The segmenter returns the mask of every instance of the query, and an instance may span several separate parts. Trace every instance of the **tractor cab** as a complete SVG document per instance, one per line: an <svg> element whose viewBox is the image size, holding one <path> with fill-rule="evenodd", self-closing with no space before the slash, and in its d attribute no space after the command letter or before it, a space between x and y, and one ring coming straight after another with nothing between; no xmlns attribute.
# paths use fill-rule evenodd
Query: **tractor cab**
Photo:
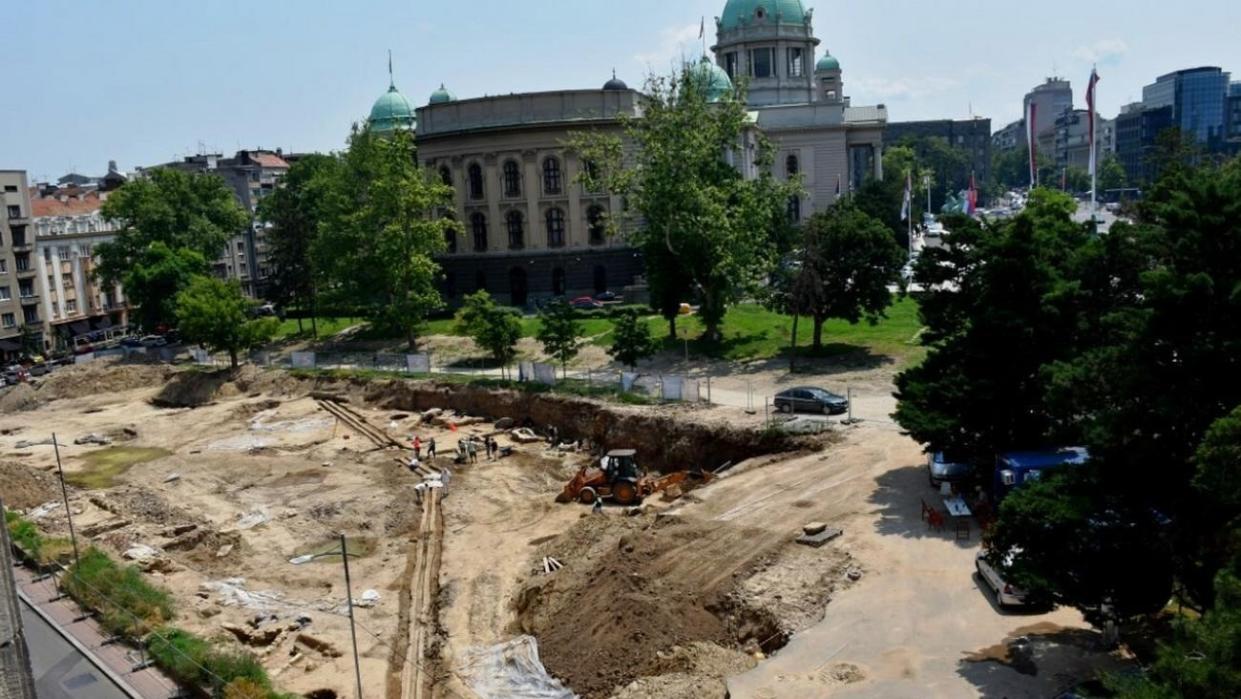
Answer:
<svg viewBox="0 0 1241 699"><path fill-rule="evenodd" d="M636 461L636 450L630 449L620 449L609 452L603 459L603 469L606 475L606 480L610 483L620 480L635 482L641 477Z"/></svg>

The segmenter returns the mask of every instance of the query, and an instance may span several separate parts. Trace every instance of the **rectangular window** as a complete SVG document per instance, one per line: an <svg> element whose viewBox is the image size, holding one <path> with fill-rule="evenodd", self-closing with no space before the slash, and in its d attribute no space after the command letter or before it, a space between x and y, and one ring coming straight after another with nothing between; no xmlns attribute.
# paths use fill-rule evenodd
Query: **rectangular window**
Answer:
<svg viewBox="0 0 1241 699"><path fill-rule="evenodd" d="M788 62L787 75L790 77L802 77L805 73L803 48L788 48Z"/></svg>
<svg viewBox="0 0 1241 699"><path fill-rule="evenodd" d="M37 310L37 306L31 306L24 309L24 321L28 324L34 324L39 322L39 319Z"/></svg>
<svg viewBox="0 0 1241 699"><path fill-rule="evenodd" d="M70 289L74 287L74 279L72 273L66 273L62 275L62 281L64 288Z"/></svg>
<svg viewBox="0 0 1241 699"><path fill-rule="evenodd" d="M725 55L725 68L730 78L735 81L739 76L739 54L735 52L731 52Z"/></svg>
<svg viewBox="0 0 1241 699"><path fill-rule="evenodd" d="M768 78L773 76L773 48L752 49L750 58L751 70L751 76L755 78Z"/></svg>
<svg viewBox="0 0 1241 699"><path fill-rule="evenodd" d="M77 313L77 305L76 300L65 300L65 313Z"/></svg>
<svg viewBox="0 0 1241 699"><path fill-rule="evenodd" d="M4 313L0 318L0 324L2 324L4 328L11 328L16 327L15 314L11 313Z"/></svg>
<svg viewBox="0 0 1241 699"><path fill-rule="evenodd" d="M70 249L67 247L58 247L57 252L58 258L62 261L70 261Z"/></svg>
<svg viewBox="0 0 1241 699"><path fill-rule="evenodd" d="M7 269L7 260L3 259L0 259L0 274L6 274L8 270Z"/></svg>
<svg viewBox="0 0 1241 699"><path fill-rule="evenodd" d="M6 192L17 192L19 188L15 185L5 185L4 190Z"/></svg>
<svg viewBox="0 0 1241 699"><path fill-rule="evenodd" d="M17 205L8 205L7 208L8 218L13 219L22 217L21 208Z"/></svg>
<svg viewBox="0 0 1241 699"><path fill-rule="evenodd" d="M11 291L9 286L0 287L0 301L7 301L11 300Z"/></svg>
<svg viewBox="0 0 1241 699"><path fill-rule="evenodd" d="M34 296L34 288L32 283L28 282L22 282L19 286L19 296L22 298L29 298Z"/></svg>

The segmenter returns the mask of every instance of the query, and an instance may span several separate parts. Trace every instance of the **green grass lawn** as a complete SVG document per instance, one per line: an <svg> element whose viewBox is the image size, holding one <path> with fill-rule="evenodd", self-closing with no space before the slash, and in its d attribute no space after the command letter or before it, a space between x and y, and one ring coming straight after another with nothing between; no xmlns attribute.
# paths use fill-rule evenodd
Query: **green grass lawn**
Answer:
<svg viewBox="0 0 1241 699"><path fill-rule="evenodd" d="M319 339L326 339L338 333L351 326L365 322L360 318L337 318L321 317L316 320ZM311 322L309 318L301 320L303 329L300 333L297 319L286 319L281 322L274 338L275 342L300 337L311 338Z"/></svg>
<svg viewBox="0 0 1241 699"><path fill-rule="evenodd" d="M645 317L653 336L664 341L664 350L684 352L684 340L688 337L691 356L736 360L768 359L786 354L791 341L792 320L790 316L774 313L757 304L745 303L731 308L724 319L722 341L709 343L702 339L703 325L697 316L684 316L678 319L678 341L667 340L668 323L661 317L653 314ZM822 348L817 356L830 357L862 351L901 359L920 356L923 350L916 343L920 327L917 302L911 298L897 298L887 312L888 317L873 326L865 322L853 325L837 320L827 322L824 327ZM589 317L579 320L584 338L593 345L606 346L611 345L613 324L610 318ZM420 333L424 335L460 335L455 318L445 318L428 321ZM798 346L808 355L812 344L813 324L808 318L802 318L799 325ZM361 321L345 319L319 319L320 338ZM542 324L538 316L524 316L521 320L523 337L535 337ZM285 320L281 328L296 333L296 321Z"/></svg>

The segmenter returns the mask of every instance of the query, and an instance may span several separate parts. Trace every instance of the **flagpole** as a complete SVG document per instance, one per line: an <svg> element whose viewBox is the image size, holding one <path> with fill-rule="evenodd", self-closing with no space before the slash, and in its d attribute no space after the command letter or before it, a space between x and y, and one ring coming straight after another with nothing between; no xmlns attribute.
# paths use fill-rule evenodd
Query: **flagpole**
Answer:
<svg viewBox="0 0 1241 699"><path fill-rule="evenodd" d="M1090 122L1090 152L1089 156L1091 175L1091 223L1097 229L1097 148L1096 144L1097 136L1097 86L1098 80L1097 67L1092 69L1090 84L1089 114Z"/></svg>

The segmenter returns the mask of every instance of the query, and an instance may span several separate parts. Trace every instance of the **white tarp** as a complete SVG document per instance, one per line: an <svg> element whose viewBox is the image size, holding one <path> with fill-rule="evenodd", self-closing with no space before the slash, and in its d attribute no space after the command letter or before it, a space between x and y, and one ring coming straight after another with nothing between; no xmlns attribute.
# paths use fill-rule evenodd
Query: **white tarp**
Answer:
<svg viewBox="0 0 1241 699"><path fill-rule="evenodd" d="M424 353L420 354L406 354L406 362L409 373L426 374L430 373L430 355Z"/></svg>
<svg viewBox="0 0 1241 699"><path fill-rule="evenodd" d="M492 646L479 646L468 648L463 654L459 675L480 699L578 699L576 695L548 673L539 658L536 640L529 636L520 636L515 639Z"/></svg>
<svg viewBox="0 0 1241 699"><path fill-rule="evenodd" d="M519 382L525 382L534 380L535 371L534 370L534 363L526 361L527 362L520 362L518 366L519 378L518 377Z"/></svg>
<svg viewBox="0 0 1241 699"><path fill-rule="evenodd" d="M621 387L623 391L628 392L632 390L636 382L638 376L636 373L622 372L621 375Z"/></svg>
<svg viewBox="0 0 1241 699"><path fill-rule="evenodd" d="M307 368L305 369L315 368L316 364L315 352L293 352L291 355L291 364L293 368Z"/></svg>
<svg viewBox="0 0 1241 699"><path fill-rule="evenodd" d="M87 363L92 361L96 358L93 353L85 353L87 354L76 355L74 359L75 364L80 364Z"/></svg>
<svg viewBox="0 0 1241 699"><path fill-rule="evenodd" d="M206 349L196 347L190 349L190 353L195 363L202 365L206 365L211 363L210 355Z"/></svg>
<svg viewBox="0 0 1241 699"><path fill-rule="evenodd" d="M548 385L554 385L556 382L556 369L554 365L541 363L535 363L533 367L535 381Z"/></svg>
<svg viewBox="0 0 1241 699"><path fill-rule="evenodd" d="M700 382L696 379L685 379L682 384L681 391L681 400L689 402L698 402L701 400L700 395Z"/></svg>
<svg viewBox="0 0 1241 699"><path fill-rule="evenodd" d="M682 400L682 386L684 381L683 377L675 376L665 376L662 380L662 392L661 397L665 400Z"/></svg>

